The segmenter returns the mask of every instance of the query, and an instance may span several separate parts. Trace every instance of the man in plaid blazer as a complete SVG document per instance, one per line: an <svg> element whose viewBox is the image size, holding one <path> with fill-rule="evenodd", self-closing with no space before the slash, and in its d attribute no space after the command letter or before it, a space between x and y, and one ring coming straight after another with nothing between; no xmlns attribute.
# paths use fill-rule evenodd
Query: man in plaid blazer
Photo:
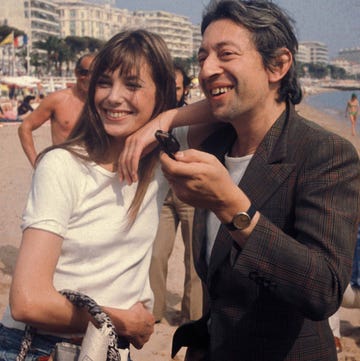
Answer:
<svg viewBox="0 0 360 361"><path fill-rule="evenodd" d="M197 270L206 286L208 294L208 311L201 320L181 326L174 335L173 356L181 346L188 346L187 360L238 361L335 361L337 357L332 334L327 319L340 305L343 293L349 281L359 216L360 167L357 153L350 143L298 115L293 106L301 101L301 91L297 81L295 69L295 55L298 45L290 21L281 9L271 2L231 0L211 3L203 19L202 28L203 39L198 55L200 66L199 78L212 115L227 124L203 142L202 151L192 149L176 153L174 161L164 154L161 157L163 171L179 198L197 208L194 224L194 256Z"/></svg>

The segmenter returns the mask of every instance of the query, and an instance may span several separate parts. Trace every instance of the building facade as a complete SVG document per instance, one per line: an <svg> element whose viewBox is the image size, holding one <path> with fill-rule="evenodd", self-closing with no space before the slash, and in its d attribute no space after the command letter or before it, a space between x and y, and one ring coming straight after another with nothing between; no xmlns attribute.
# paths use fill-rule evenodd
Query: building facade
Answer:
<svg viewBox="0 0 360 361"><path fill-rule="evenodd" d="M170 13L163 11L135 11L134 15L137 19L138 25L147 29L148 30L158 34L165 40L171 53L174 58L190 58L193 54L193 37L192 24L187 17Z"/></svg>
<svg viewBox="0 0 360 361"><path fill-rule="evenodd" d="M61 37L72 36L87 36L103 40L107 40L120 31L130 28L140 27L156 33L162 36L166 42L173 57L176 58L188 58L192 56L194 52L194 47L198 49L200 34L200 29L192 24L187 17L170 13L163 11L130 11L126 9L119 9L112 6L111 2L107 2L99 4L91 3L80 0L55 0L58 6L59 20L61 32Z"/></svg>
<svg viewBox="0 0 360 361"><path fill-rule="evenodd" d="M200 25L194 25L192 26L193 42L193 53L197 54L201 44L202 38L201 32Z"/></svg>
<svg viewBox="0 0 360 361"><path fill-rule="evenodd" d="M30 27L30 23L25 17L25 10L23 1L19 1L18 5L13 7L14 1L12 0L2 0L0 3L0 25L14 26L19 29L24 31L28 31Z"/></svg>
<svg viewBox="0 0 360 361"><path fill-rule="evenodd" d="M345 60L346 60L351 63L358 64L360 64L360 47L355 47L357 48L348 48L340 50L338 58Z"/></svg>
<svg viewBox="0 0 360 361"><path fill-rule="evenodd" d="M131 16L131 12L125 9L119 9L111 7L109 4L97 4L87 3L83 1L57 1L59 20L62 38L69 36L90 37L102 40L107 40L120 31L129 26L133 23L133 17Z"/></svg>
<svg viewBox="0 0 360 361"><path fill-rule="evenodd" d="M0 23L15 27L23 31L27 34L29 43L36 41L42 41L46 39L50 36L60 37L60 31L59 18L57 10L57 5L51 0L18 0L15 7L14 4L14 0L1 0L0 11Z"/></svg>
<svg viewBox="0 0 360 361"><path fill-rule="evenodd" d="M180 58L184 59L193 58L197 52L201 41L200 26L192 24L188 17L162 11L134 11L116 8L113 0L89 0L92 2L81 0L16 0L16 7L13 0L0 0L0 25L6 25L17 28L25 32L28 38L29 49L30 53L35 41L44 41L50 36L64 38L68 36L89 37L105 41L109 40L115 34L125 29L138 28L143 28L156 33L163 37L173 58Z"/></svg>
<svg viewBox="0 0 360 361"><path fill-rule="evenodd" d="M356 63L357 62L351 62L342 58L336 58L338 59L334 59L331 63L333 65L342 68L346 71L347 74L356 76L359 75L360 75L360 62Z"/></svg>
<svg viewBox="0 0 360 361"><path fill-rule="evenodd" d="M120 9L113 7L112 1L107 1L100 4L91 3L80 0L55 0L58 5L59 18L61 33L61 37L72 36L88 36L102 40L107 40L120 31L130 28L136 28L141 27L161 35L166 42L173 58L190 58L198 48L201 40L200 30L200 26L194 26L186 16L174 14L163 11L130 11L126 9Z"/></svg>
<svg viewBox="0 0 360 361"><path fill-rule="evenodd" d="M323 43L314 41L309 41L307 42L300 42L297 57L297 61L305 63L322 64L329 64L329 57L327 45Z"/></svg>

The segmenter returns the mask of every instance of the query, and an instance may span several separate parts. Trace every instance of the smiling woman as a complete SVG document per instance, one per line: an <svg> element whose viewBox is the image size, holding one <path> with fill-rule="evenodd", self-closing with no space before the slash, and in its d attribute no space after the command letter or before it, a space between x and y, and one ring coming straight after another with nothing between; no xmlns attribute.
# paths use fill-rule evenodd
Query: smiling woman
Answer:
<svg viewBox="0 0 360 361"><path fill-rule="evenodd" d="M131 134L145 124L151 118L155 105L155 99L156 87L151 75L150 69L145 59L138 74L134 72L129 74L120 75L120 69L110 73L106 73L99 78L95 95L95 105L107 133L115 138L123 138ZM123 142L119 142L120 147Z"/></svg>
<svg viewBox="0 0 360 361"><path fill-rule="evenodd" d="M23 217L23 237L10 294L10 304L0 326L0 358L15 359L26 323L41 329L41 334L35 338L30 354L34 357L49 355L57 342L84 333L89 318L64 298L58 291L65 288L83 292L95 300L110 316L122 341L122 347L128 347L130 343L140 349L153 332L154 319L152 313L153 296L148 277L152 245L156 233L160 209L167 190L165 181L157 165L158 151L154 150L143 159L138 184L127 185L119 180L116 172L118 155L124 144L126 137L161 112L175 106L176 102L173 63L165 43L159 36L143 30L122 32L113 37L96 56L92 68L88 100L77 125L66 142L49 148L42 153L37 162L30 193Z"/></svg>

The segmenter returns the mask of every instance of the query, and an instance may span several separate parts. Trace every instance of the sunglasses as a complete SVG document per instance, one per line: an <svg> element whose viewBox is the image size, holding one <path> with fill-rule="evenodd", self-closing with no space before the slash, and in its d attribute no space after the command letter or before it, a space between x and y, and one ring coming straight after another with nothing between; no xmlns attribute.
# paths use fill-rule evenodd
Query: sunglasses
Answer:
<svg viewBox="0 0 360 361"><path fill-rule="evenodd" d="M89 75L90 71L89 69L81 68L78 70L78 74L82 76L86 76Z"/></svg>

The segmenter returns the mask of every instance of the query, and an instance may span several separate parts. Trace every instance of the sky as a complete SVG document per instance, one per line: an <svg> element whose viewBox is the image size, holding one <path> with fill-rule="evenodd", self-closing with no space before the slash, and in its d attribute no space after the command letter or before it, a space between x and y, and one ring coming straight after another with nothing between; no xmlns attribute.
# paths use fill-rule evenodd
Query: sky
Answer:
<svg viewBox="0 0 360 361"><path fill-rule="evenodd" d="M289 15L295 20L296 33L299 41L317 41L325 43L328 46L330 58L336 57L340 49L349 48L360 47L360 0L272 0L277 4L286 10ZM195 24L200 23L203 10L209 2L209 0L116 0L116 6L120 8L126 8L130 10L161 10L189 17L190 21Z"/></svg>

